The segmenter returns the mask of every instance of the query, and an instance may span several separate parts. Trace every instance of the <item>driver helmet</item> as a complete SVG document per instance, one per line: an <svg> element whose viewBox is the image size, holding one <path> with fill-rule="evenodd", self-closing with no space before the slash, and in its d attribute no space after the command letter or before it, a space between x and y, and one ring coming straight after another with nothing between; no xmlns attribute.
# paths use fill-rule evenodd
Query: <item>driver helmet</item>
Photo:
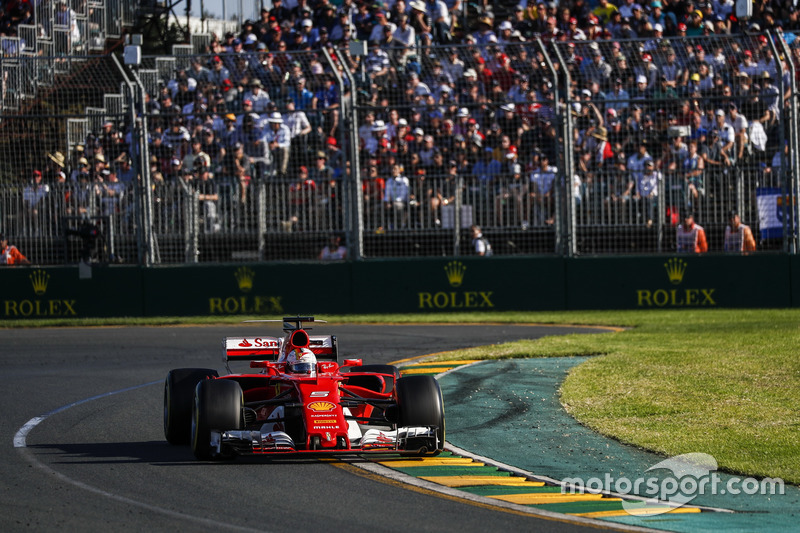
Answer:
<svg viewBox="0 0 800 533"><path fill-rule="evenodd" d="M298 374L305 374L313 378L316 374L316 365L317 361L315 355L310 349L297 347L287 354L285 361L286 365L285 367L287 373Z"/></svg>

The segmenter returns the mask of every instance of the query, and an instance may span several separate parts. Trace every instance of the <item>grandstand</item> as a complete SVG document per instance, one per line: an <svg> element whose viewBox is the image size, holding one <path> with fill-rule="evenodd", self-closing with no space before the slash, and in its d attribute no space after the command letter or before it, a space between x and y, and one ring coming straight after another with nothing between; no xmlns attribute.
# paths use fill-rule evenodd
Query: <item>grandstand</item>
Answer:
<svg viewBox="0 0 800 533"><path fill-rule="evenodd" d="M656 1L625 16L591 11L578 2L532 3L515 7L485 3L410 2L404 11L348 1L338 7L315 1L307 9L267 8L235 27L205 24L221 33L192 33L186 43L173 44L170 54L145 55L136 66L119 60L123 38L135 24L137 3L108 1L42 4L0 39L3 92L0 101L0 227L36 264L71 264L80 260L150 264L244 261L314 260L332 233L344 235L352 259L469 255L473 252L469 226L479 223L497 255L674 254L676 227L689 212L706 228L710 252L725 252L724 235L732 210L754 229L760 251L794 253L798 162L796 12L764 9L742 22L721 6L701 4L688 14L669 1L662 13Z"/></svg>

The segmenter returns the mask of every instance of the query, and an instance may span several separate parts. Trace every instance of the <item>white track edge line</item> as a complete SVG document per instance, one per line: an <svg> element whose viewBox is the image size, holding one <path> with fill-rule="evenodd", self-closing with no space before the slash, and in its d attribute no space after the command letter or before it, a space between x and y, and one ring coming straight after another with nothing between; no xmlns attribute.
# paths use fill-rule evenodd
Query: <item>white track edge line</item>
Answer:
<svg viewBox="0 0 800 533"><path fill-rule="evenodd" d="M119 502L181 520L188 520L209 527L227 529L238 531L264 533L264 528L254 529L195 516L138 501L100 489L69 477L44 464L35 457L27 447L26 439L29 433L42 422L51 416L64 411L70 408L96 400L131 391L161 383L163 380L158 380L98 395L71 403L53 410L43 415L32 418L18 430L14 437L14 447L19 449L22 454L36 467L55 476L62 481L82 489Z"/></svg>

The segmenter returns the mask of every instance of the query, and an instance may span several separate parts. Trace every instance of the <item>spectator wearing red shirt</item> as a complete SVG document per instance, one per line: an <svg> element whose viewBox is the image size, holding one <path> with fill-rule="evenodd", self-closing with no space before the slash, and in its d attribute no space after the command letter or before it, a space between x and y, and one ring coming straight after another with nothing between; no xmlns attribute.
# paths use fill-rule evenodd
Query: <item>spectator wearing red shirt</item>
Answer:
<svg viewBox="0 0 800 533"><path fill-rule="evenodd" d="M511 62L509 58L506 54L502 54L499 63L499 67L492 75L492 79L497 82L504 93L506 93L510 90L514 83L514 76L515 72L511 67Z"/></svg>
<svg viewBox="0 0 800 533"><path fill-rule="evenodd" d="M306 166L299 167L297 180L289 186L289 199L291 206L292 213L289 223L294 230L307 229L314 226L314 209L316 197L316 191L317 187L315 182L309 178L309 172Z"/></svg>

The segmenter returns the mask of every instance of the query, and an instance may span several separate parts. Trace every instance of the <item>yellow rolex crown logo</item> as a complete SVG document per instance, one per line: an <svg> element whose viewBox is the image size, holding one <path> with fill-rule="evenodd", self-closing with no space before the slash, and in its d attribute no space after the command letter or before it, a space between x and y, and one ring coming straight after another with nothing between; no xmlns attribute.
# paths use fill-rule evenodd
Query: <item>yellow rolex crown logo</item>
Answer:
<svg viewBox="0 0 800 533"><path fill-rule="evenodd" d="M450 261L444 268L449 282L451 286L456 287L460 286L462 284L465 273L467 267L458 261Z"/></svg>
<svg viewBox="0 0 800 533"><path fill-rule="evenodd" d="M33 289L36 295L42 296L46 292L48 283L49 283L50 275L46 273L46 271L37 269L32 272L29 277L32 283Z"/></svg>
<svg viewBox="0 0 800 533"><path fill-rule="evenodd" d="M664 264L670 283L677 285L681 283L688 265L685 261L677 258L671 258Z"/></svg>
<svg viewBox="0 0 800 533"><path fill-rule="evenodd" d="M238 286L241 291L245 292L249 292L253 287L253 281L255 274L253 270L247 267L240 267L234 274L237 281Z"/></svg>

